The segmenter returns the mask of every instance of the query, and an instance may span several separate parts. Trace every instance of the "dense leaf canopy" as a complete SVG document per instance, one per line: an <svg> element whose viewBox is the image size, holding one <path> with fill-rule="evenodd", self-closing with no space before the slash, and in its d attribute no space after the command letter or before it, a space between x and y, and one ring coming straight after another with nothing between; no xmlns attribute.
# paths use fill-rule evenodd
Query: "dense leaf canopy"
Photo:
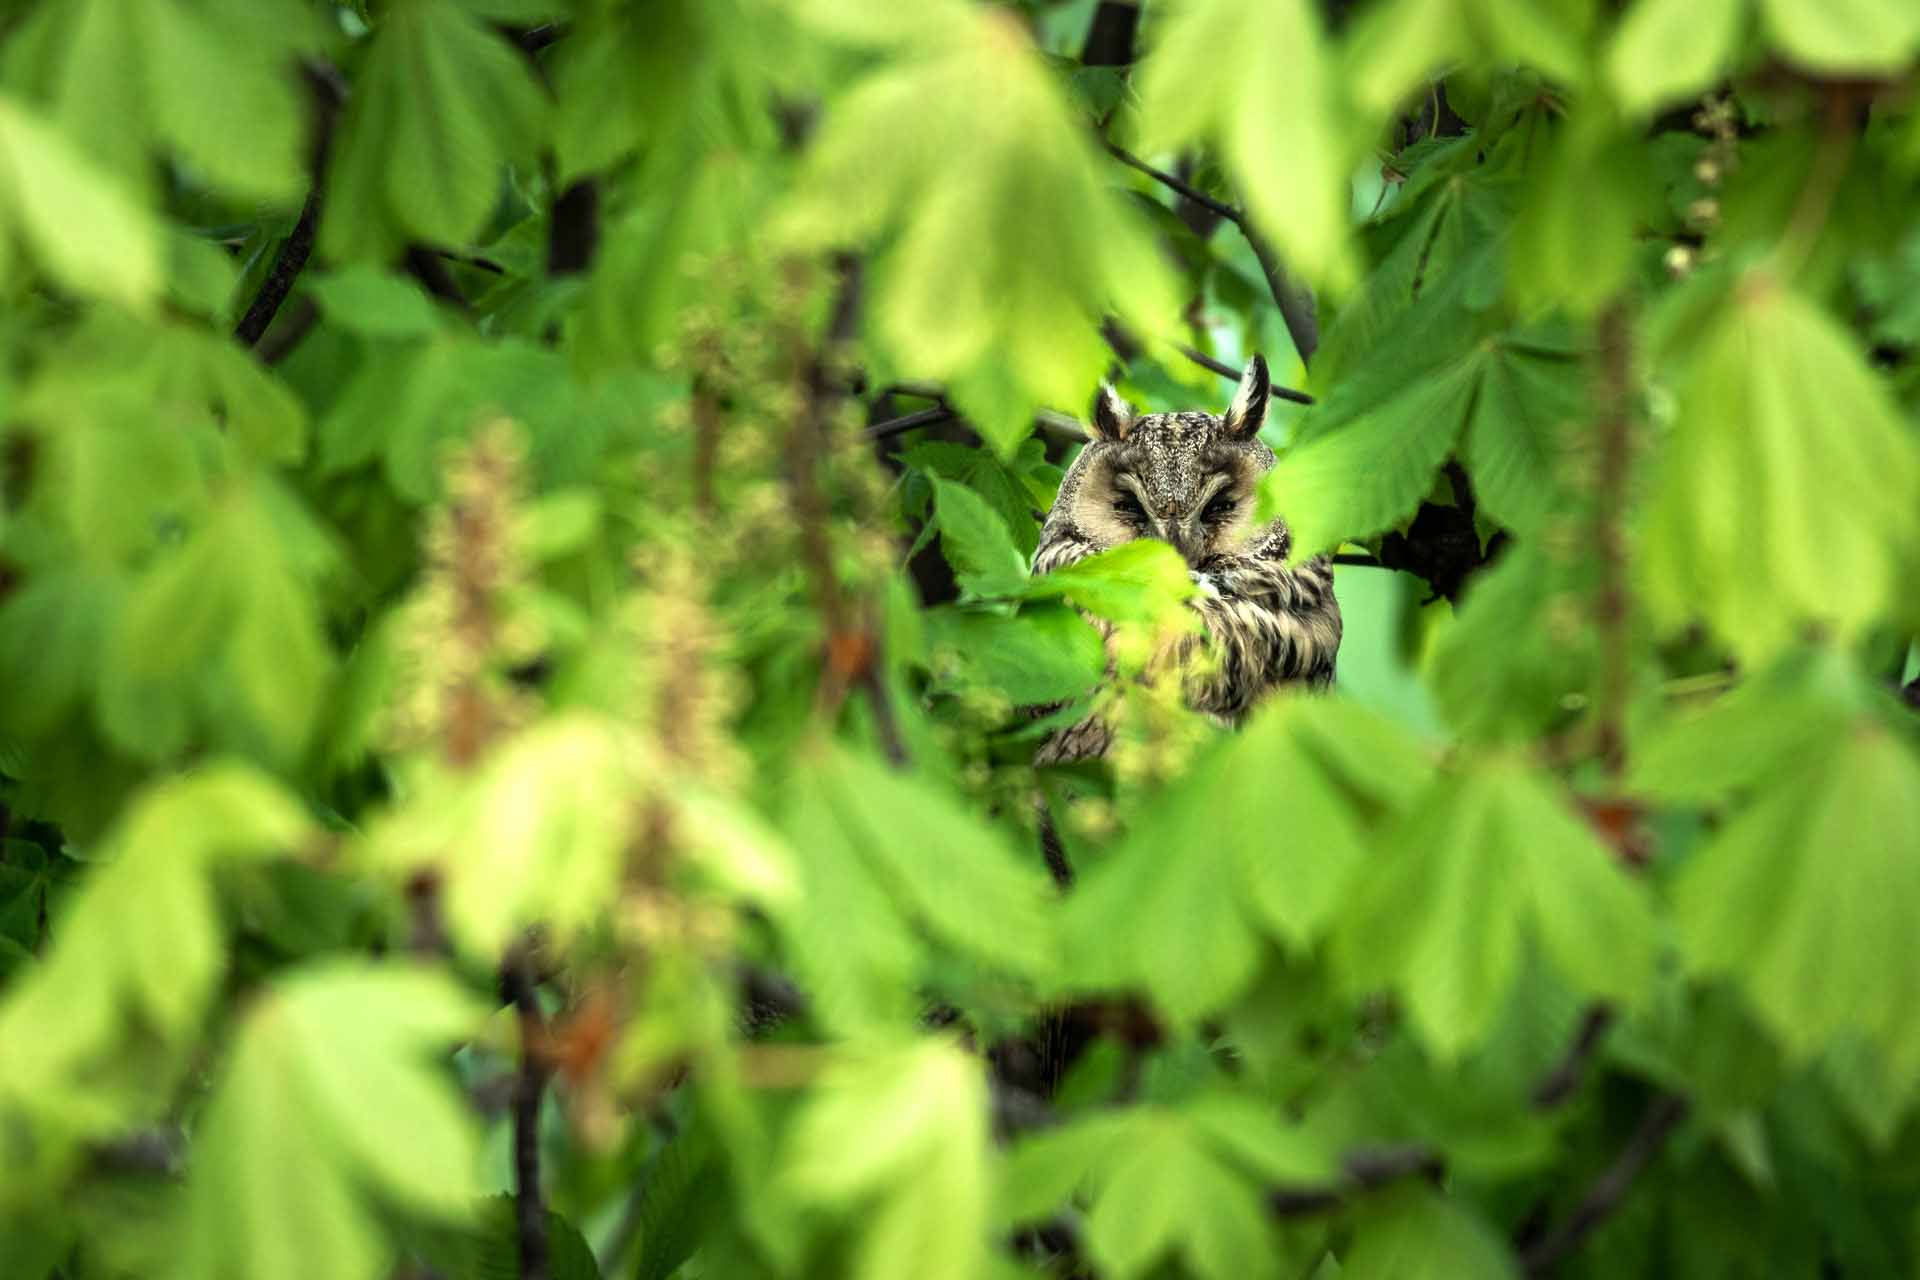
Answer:
<svg viewBox="0 0 1920 1280"><path fill-rule="evenodd" d="M0 1272L7 1280L760 1277L1903 1276L1920 1262L1920 5L1887 0L0 0ZM1038 534L1102 377L1141 410L1220 409L1254 353L1275 370L1261 510L1289 519L1296 557L1333 554L1346 635L1332 692L1275 696L1233 730L1190 712L1166 663L1198 627L1187 564L1146 540L1033 576ZM1038 744L1097 710L1115 730L1103 760L1035 768Z"/></svg>

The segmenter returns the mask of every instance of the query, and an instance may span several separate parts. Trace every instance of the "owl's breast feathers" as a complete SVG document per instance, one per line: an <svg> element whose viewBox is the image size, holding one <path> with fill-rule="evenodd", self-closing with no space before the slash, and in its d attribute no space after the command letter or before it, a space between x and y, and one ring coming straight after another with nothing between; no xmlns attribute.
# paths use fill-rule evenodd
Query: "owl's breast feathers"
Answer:
<svg viewBox="0 0 1920 1280"><path fill-rule="evenodd" d="M1274 686L1295 681L1322 688L1333 680L1342 626L1329 563L1323 556L1289 569L1282 554L1219 557L1201 568L1214 589L1194 601L1204 620L1213 661L1210 669L1193 670L1186 679L1185 694L1193 708L1237 720Z"/></svg>

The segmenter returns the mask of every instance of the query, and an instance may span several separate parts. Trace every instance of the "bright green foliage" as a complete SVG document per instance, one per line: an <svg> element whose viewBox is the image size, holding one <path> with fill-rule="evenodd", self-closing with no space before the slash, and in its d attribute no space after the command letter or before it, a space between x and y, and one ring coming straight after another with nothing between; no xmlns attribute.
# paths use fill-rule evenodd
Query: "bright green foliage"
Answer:
<svg viewBox="0 0 1920 1280"><path fill-rule="evenodd" d="M1107 356L1093 324L1110 309L1150 333L1168 328L1179 301L1141 226L1107 193L1093 147L1079 134L1058 89L1041 74L1016 24L990 11L941 0L895 66L862 79L829 113L782 229L798 245L837 245L886 235L890 243L875 263L874 330L892 367L947 381L956 400L1006 454L1025 436L1037 407L1078 410ZM951 250L962 242L973 247L964 258Z"/></svg>
<svg viewBox="0 0 1920 1280"><path fill-rule="evenodd" d="M1143 1107L1123 1116L1096 1116L1024 1141L1014 1150L1007 1173L1003 1209L1015 1222L1038 1218L1081 1190L1090 1204L1086 1225L1091 1249L1106 1275L1149 1275L1158 1261L1181 1256L1200 1276L1217 1277L1274 1275L1280 1262L1261 1200L1264 1185L1315 1185L1333 1175L1330 1162L1310 1138L1235 1096L1210 1094L1177 1108Z"/></svg>
<svg viewBox="0 0 1920 1280"><path fill-rule="evenodd" d="M1480 1043L1527 959L1527 942L1536 942L1557 971L1586 993L1628 1003L1644 998L1652 979L1657 939L1654 918L1644 894L1614 863L1607 849L1526 770L1507 761L1487 760L1462 776L1442 777L1403 818L1357 892L1335 940L1335 956L1348 981L1358 987L1390 984L1404 997L1413 1020L1436 1054L1452 1057Z"/></svg>
<svg viewBox="0 0 1920 1280"><path fill-rule="evenodd" d="M17 0L0 6L0 1275L7 1280L523 1280L518 1192L545 1217L551 1279L1489 1277L1920 1275L1920 967L1920 302L1920 7L1894 0ZM1041 535L1101 379L1143 413L1221 409L1254 353L1292 393L1269 403L1257 518L1289 521L1296 560L1331 552L1345 631L1332 690L1280 690L1229 724L1187 707L1188 662L1244 679L1248 651L1207 642L1204 590L1252 580L1142 539L1034 576ZM1098 758L1036 766L1043 743L1106 728Z"/></svg>
<svg viewBox="0 0 1920 1280"><path fill-rule="evenodd" d="M77 892L62 918L56 944L42 962L21 972L0 1004L0 1029L10 1047L0 1071L0 1113L40 1131L38 1140L58 1152L69 1139L104 1136L161 1108L164 1084L201 1027L227 959L211 877L222 862L286 853L309 835L308 824L283 788L243 766L218 765L159 784L140 796L98 851L103 867Z"/></svg>
<svg viewBox="0 0 1920 1280"><path fill-rule="evenodd" d="M526 157L543 129L546 105L528 67L507 44L462 11L454 0L398 0L376 35L341 127L344 135L322 234L322 246L338 259L380 257L410 237L459 245L476 237L500 197L501 163Z"/></svg>
<svg viewBox="0 0 1920 1280"><path fill-rule="evenodd" d="M1782 1045L1795 1057L1815 1054L1847 1032L1866 1035L1894 1080L1909 1088L1920 1068L1920 1044L1909 1013L1919 975L1903 942L1920 895L1920 870L1913 857L1912 833L1920 830L1920 753L1879 723L1855 718L1793 744L1816 762L1794 787L1779 786L1775 769L1755 780L1759 789L1687 868L1674 893L1684 953L1699 972L1729 974Z"/></svg>
<svg viewBox="0 0 1920 1280"><path fill-rule="evenodd" d="M1352 157L1346 139L1333 128L1338 85L1319 17L1309 0L1190 0L1171 10L1141 71L1142 116L1149 124L1147 141L1159 151L1200 139L1217 140L1223 159L1247 177L1246 193L1259 224L1271 228L1288 259L1317 279L1345 284L1353 270L1346 239L1346 180ZM1232 93L1195 92L1203 84L1233 85Z"/></svg>
<svg viewBox="0 0 1920 1280"><path fill-rule="evenodd" d="M839 1209L858 1223L858 1236L846 1274L872 1280L907 1272L940 1280L956 1280L981 1274L986 1258L984 1227L988 1210L986 1091L978 1063L949 1044L925 1043L908 1048L862 1054L830 1068L820 1079L813 1099L795 1120L785 1152L783 1174L800 1200Z"/></svg>
<svg viewBox="0 0 1920 1280"><path fill-rule="evenodd" d="M71 142L10 98L0 95L0 166L4 166L4 181L0 181L0 215L5 218L9 240L24 246L62 286L136 306L149 302L160 284L160 241L155 227L119 184L86 159ZM90 230L84 244L75 241L67 231L76 221ZM0 246L0 267L6 266L13 254Z"/></svg>
<svg viewBox="0 0 1920 1280"><path fill-rule="evenodd" d="M1811 620L1832 624L1849 635L1888 610L1907 587L1913 545L1920 536L1920 463L1913 432L1851 343L1823 313L1761 271L1737 280L1705 318L1703 329L1679 357L1678 421L1648 508L1643 564L1649 603L1670 624L1705 615L1729 646L1750 659L1771 656ZM1765 564L1764 576L1746 566Z"/></svg>
<svg viewBox="0 0 1920 1280"><path fill-rule="evenodd" d="M383 1273L387 1252L375 1207L458 1219L473 1213L479 1150L473 1125L454 1088L428 1065L435 1050L472 1029L478 1010L473 999L443 976L341 962L302 972L277 985L248 1016L206 1112L187 1193L190 1230L179 1263L182 1275L280 1280L368 1280ZM300 1142L283 1139L289 1117L300 1117Z"/></svg>

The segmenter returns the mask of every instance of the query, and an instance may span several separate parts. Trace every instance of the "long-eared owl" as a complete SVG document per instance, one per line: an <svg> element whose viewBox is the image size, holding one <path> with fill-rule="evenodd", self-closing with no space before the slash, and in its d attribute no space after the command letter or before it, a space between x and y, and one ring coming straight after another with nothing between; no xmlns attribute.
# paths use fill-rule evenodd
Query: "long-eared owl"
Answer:
<svg viewBox="0 0 1920 1280"><path fill-rule="evenodd" d="M1201 614L1212 659L1185 675L1185 697L1192 708L1235 723L1268 691L1292 681L1320 688L1331 682L1343 628L1330 567L1324 556L1290 568L1291 535L1283 519L1256 525L1252 519L1259 479L1276 461L1257 434L1266 415L1270 386L1265 360L1254 355L1224 416L1189 412L1137 415L1108 385L1100 388L1086 445L1066 473L1041 533L1032 568L1040 574L1136 538L1165 540L1185 557L1198 592L1191 605ZM1103 755L1111 741L1110 729L1097 716L1055 733L1037 753L1036 764L1058 763Z"/></svg>

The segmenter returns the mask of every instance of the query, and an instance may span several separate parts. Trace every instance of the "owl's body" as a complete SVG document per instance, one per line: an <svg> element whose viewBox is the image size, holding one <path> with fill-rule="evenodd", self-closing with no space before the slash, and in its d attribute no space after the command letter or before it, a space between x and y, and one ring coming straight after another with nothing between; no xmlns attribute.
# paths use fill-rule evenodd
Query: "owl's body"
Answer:
<svg viewBox="0 0 1920 1280"><path fill-rule="evenodd" d="M1257 437L1270 390L1264 360L1254 357L1226 414L1174 413L1137 416L1108 388L1101 391L1089 442L1067 472L1041 534L1032 569L1041 574L1136 538L1157 537L1184 555L1200 593L1193 601L1207 632L1174 656L1178 663L1202 644L1212 653L1209 663L1184 663L1184 692L1190 707L1237 723L1262 696L1284 683L1324 686L1332 680L1342 628L1330 567L1323 557L1289 568L1291 537L1283 519L1259 526L1250 521L1259 479L1274 463L1274 454ZM1101 756L1111 743L1111 729L1096 716L1058 732L1041 747L1035 763L1056 763Z"/></svg>

